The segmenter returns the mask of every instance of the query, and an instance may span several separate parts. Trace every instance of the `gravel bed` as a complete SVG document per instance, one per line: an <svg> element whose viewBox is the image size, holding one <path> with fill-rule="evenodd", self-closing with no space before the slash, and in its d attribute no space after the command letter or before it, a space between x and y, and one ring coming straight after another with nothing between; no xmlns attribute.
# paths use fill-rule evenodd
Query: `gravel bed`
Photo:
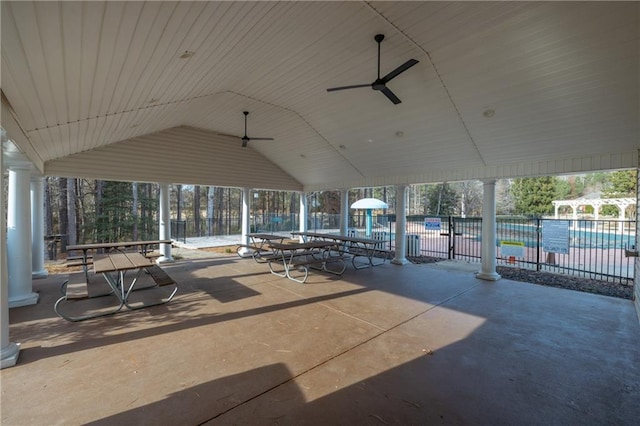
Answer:
<svg viewBox="0 0 640 426"><path fill-rule="evenodd" d="M532 283L580 291L625 299L633 300L633 282L627 283L611 282L580 277L531 270L512 267L498 266L497 271L503 278L515 281ZM413 263L432 263L441 261L445 259L427 257L410 257L409 260Z"/></svg>

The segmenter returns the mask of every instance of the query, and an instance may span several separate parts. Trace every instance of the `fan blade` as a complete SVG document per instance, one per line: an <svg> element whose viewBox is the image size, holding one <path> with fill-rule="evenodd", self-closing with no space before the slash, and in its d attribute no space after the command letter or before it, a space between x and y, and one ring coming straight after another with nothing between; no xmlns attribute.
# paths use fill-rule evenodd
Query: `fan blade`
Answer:
<svg viewBox="0 0 640 426"><path fill-rule="evenodd" d="M228 137L230 138L241 139L241 137L236 135L222 133L214 132L217 136Z"/></svg>
<svg viewBox="0 0 640 426"><path fill-rule="evenodd" d="M386 95L385 96L395 104L397 104L401 103L401 101L389 88L385 87L381 90L381 92Z"/></svg>
<svg viewBox="0 0 640 426"><path fill-rule="evenodd" d="M350 89L367 87L371 87L371 86L370 82L369 84L363 84L346 86L330 88L327 89L328 92L342 90Z"/></svg>
<svg viewBox="0 0 640 426"><path fill-rule="evenodd" d="M386 83L418 63L419 63L419 61L414 59L410 59L403 64L392 71L382 78L382 80Z"/></svg>
<svg viewBox="0 0 640 426"><path fill-rule="evenodd" d="M275 139L271 138L255 138L251 137L253 138L249 138L249 140L253 141L255 140L259 140L272 141Z"/></svg>

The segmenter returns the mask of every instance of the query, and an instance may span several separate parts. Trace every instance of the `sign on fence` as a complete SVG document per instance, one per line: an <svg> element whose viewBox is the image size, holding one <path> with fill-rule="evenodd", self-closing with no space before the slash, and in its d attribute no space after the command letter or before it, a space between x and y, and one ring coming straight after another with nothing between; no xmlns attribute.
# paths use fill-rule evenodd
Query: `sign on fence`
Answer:
<svg viewBox="0 0 640 426"><path fill-rule="evenodd" d="M552 253L569 254L569 243L570 239L569 232L570 221L562 220L542 220L542 228L543 250L548 253Z"/></svg>
<svg viewBox="0 0 640 426"><path fill-rule="evenodd" d="M503 257L510 257L523 258L525 255L525 243L518 241L500 241L500 252Z"/></svg>
<svg viewBox="0 0 640 426"><path fill-rule="evenodd" d="M425 229L428 230L441 230L441 219L439 218L425 218Z"/></svg>

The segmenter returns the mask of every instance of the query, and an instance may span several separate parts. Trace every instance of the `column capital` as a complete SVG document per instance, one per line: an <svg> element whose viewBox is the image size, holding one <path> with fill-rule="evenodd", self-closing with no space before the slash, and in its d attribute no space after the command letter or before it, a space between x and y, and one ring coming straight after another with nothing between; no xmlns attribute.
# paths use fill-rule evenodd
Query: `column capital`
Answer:
<svg viewBox="0 0 640 426"><path fill-rule="evenodd" d="M15 172L19 172L21 171L25 172L29 172L33 171L31 165L25 162L21 163L17 163L9 165L6 166L7 170Z"/></svg>
<svg viewBox="0 0 640 426"><path fill-rule="evenodd" d="M497 181L497 179L493 178L488 178L484 179L480 179L480 181L484 184L495 184Z"/></svg>

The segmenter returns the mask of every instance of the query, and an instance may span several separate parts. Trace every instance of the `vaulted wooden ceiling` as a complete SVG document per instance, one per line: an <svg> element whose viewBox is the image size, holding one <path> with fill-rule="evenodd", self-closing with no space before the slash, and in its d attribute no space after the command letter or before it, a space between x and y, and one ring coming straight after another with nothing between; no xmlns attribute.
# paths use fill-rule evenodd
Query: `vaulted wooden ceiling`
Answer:
<svg viewBox="0 0 640 426"><path fill-rule="evenodd" d="M154 181L278 189L311 190L551 174L634 167L639 163L640 2L21 2L3 1L1 34L3 111L2 125L23 154L44 174L125 180ZM373 35L383 33L381 71L383 75L413 57L420 62L387 85L403 101L396 106L380 93L367 88L328 93L327 88L375 81L378 49ZM235 136L243 136L245 110L249 111L248 136L272 137L275 141L252 141L246 149Z"/></svg>

